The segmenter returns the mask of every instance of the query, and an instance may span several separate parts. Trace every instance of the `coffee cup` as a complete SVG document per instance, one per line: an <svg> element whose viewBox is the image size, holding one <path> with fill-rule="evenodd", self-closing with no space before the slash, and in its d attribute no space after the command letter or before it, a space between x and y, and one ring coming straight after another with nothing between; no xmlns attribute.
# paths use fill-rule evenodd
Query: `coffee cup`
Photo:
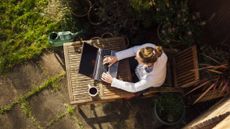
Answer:
<svg viewBox="0 0 230 129"><path fill-rule="evenodd" d="M98 95L98 91L99 92L97 87L96 86L88 85L88 94L92 97L94 97Z"/></svg>

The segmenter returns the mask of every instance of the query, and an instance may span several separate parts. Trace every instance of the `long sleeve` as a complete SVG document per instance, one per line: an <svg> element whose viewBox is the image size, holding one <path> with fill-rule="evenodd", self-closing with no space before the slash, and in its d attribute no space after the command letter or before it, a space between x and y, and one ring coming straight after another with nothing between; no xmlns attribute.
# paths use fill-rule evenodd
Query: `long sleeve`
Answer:
<svg viewBox="0 0 230 129"><path fill-rule="evenodd" d="M141 48L149 46L150 47L155 47L155 45L150 43L148 43L141 45L132 47L121 51L115 53L115 54L118 59L119 60L120 60L131 57L135 56L137 51Z"/></svg>
<svg viewBox="0 0 230 129"><path fill-rule="evenodd" d="M150 80L152 79L150 78L143 79L135 83L123 81L115 78L113 78L111 86L120 89L130 92L134 93L137 92L142 91L150 87L159 87L161 84Z"/></svg>
<svg viewBox="0 0 230 129"><path fill-rule="evenodd" d="M153 87L160 87L164 82L166 77L167 65L167 61L168 59L166 54L164 53L162 53L162 54L157 60L154 64L154 66L152 72L149 73L145 72L145 69L140 69L140 71L136 71L142 75L138 78L141 80L135 83L123 81L115 78L113 78L111 85L111 87L113 87L124 90L130 92L137 92L142 91L148 88Z"/></svg>

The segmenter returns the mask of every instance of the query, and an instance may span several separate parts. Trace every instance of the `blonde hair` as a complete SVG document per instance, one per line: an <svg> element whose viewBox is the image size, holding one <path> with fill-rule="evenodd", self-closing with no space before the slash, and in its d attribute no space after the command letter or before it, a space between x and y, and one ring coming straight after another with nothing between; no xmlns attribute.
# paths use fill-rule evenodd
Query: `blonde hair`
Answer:
<svg viewBox="0 0 230 129"><path fill-rule="evenodd" d="M156 46L156 48L150 47L141 48L139 54L139 55L142 59L143 63L147 63L145 64L151 63L155 63L157 61L158 57L160 57L162 55L163 51L161 46Z"/></svg>

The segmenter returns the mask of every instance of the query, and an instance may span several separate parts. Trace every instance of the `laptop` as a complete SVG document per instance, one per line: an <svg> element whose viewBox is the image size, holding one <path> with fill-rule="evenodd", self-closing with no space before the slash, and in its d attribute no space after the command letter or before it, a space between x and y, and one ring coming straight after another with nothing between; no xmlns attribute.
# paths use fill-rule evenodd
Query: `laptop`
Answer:
<svg viewBox="0 0 230 129"><path fill-rule="evenodd" d="M114 63L112 66L108 67L108 64L105 64L104 66L103 62L104 56L108 55L115 56L115 52L117 51L111 50L110 50L98 48L95 47L86 43L83 44L82 52L79 69L78 73L85 75L94 79L94 80L101 81L101 76L103 72L108 72L113 77L117 77L118 67L118 62Z"/></svg>

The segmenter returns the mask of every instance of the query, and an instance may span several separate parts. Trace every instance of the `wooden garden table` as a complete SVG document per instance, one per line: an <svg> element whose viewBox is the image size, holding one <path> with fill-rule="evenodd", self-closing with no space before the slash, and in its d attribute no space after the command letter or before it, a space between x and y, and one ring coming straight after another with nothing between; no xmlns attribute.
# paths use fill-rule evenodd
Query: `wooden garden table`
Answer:
<svg viewBox="0 0 230 129"><path fill-rule="evenodd" d="M111 87L107 84L101 82L97 82L95 81L91 78L86 76L79 73L78 73L80 62L81 54L80 49L81 51L82 42L85 42L94 46L106 49L119 50L125 49L126 47L125 39L121 37L116 37L114 38L110 38L100 39L90 40L78 41L69 43L65 43L63 47L64 48L64 52L66 69L67 76L68 90L70 101L71 104L82 104L100 102L106 102L113 101L116 99L120 99L132 96L134 94ZM126 59L119 62L118 74L118 78L122 80L129 81L131 81L131 75L129 63L127 59ZM99 90L99 95L96 97L92 97L88 95L88 84L95 85Z"/></svg>

